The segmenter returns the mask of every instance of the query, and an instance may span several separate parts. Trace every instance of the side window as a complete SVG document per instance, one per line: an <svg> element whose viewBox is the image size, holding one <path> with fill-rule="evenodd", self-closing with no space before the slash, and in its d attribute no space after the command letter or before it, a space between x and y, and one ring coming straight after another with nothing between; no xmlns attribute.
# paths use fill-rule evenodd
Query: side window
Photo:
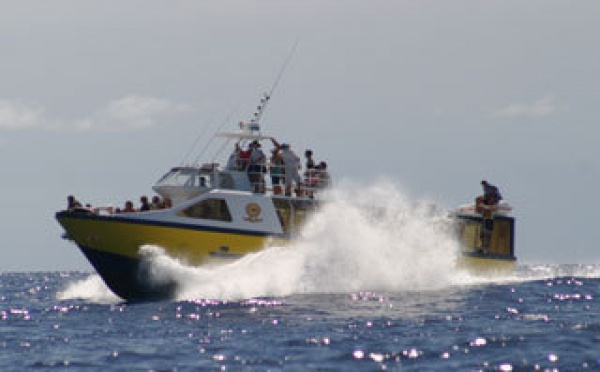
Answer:
<svg viewBox="0 0 600 372"><path fill-rule="evenodd" d="M234 181L230 174L222 173L220 175L220 187L224 189L234 189Z"/></svg>
<svg viewBox="0 0 600 372"><path fill-rule="evenodd" d="M179 216L194 218L214 220L230 222L232 221L231 215L224 199L206 199L179 212Z"/></svg>

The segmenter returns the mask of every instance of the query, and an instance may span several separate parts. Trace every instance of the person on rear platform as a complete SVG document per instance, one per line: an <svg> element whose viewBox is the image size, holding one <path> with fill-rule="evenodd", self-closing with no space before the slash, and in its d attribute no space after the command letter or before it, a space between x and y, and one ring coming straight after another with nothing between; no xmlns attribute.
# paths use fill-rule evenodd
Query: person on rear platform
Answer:
<svg viewBox="0 0 600 372"><path fill-rule="evenodd" d="M490 248L493 229L494 213L496 205L502 200L502 196L499 191L498 187L489 183L485 180L481 180L481 184L483 189L483 195L477 197L475 201L476 212L481 213L483 217L482 222L482 226L480 231L480 235L482 246L484 252Z"/></svg>
<svg viewBox="0 0 600 372"><path fill-rule="evenodd" d="M483 195L478 196L475 201L476 211L478 213L485 214L486 211L493 211L498 203L502 200L502 196L499 191L498 187L487 182L488 181L482 180L481 184L483 188Z"/></svg>

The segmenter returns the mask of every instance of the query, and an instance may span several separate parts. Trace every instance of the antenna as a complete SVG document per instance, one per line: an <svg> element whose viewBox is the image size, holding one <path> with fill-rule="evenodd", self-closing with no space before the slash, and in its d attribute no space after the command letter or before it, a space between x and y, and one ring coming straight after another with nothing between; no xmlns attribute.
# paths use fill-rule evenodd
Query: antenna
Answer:
<svg viewBox="0 0 600 372"><path fill-rule="evenodd" d="M213 110L208 121L204 126L203 129L196 138L187 154L186 154L181 163L181 165L185 165L186 162L189 158L201 139L203 138L207 131L208 127L210 127L212 124L214 116L214 112Z"/></svg>
<svg viewBox="0 0 600 372"><path fill-rule="evenodd" d="M260 103L257 107L257 111L253 115L253 117L248 125L248 129L260 133L260 120L270 99L278 85L286 68L290 61L297 48L298 42L297 39L292 48L280 70L275 80L273 85L268 93L264 93L263 98L261 98Z"/></svg>
<svg viewBox="0 0 600 372"><path fill-rule="evenodd" d="M206 144L202 150L195 159L193 163L199 163L200 159L204 154L212 143L215 137L213 136L210 141ZM233 108L225 119L219 126L217 129L217 133L225 124L227 124L235 112L237 108Z"/></svg>

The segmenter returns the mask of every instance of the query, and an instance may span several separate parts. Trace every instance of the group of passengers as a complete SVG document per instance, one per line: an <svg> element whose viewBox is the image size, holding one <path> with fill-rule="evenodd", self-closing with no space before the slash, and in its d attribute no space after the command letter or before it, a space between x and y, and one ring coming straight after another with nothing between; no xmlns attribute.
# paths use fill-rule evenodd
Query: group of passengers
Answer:
<svg viewBox="0 0 600 372"><path fill-rule="evenodd" d="M170 199L166 198L162 199L160 196L156 195L152 197L152 201L150 202L147 196L140 196L140 208L136 208L131 200L126 201L123 208L101 207L94 208L91 204L86 204L85 206L72 195L69 195L67 199L68 206L66 207L71 211L77 211L77 210L95 213L99 213L103 210L111 214L114 213L129 213L140 212L170 208L172 205Z"/></svg>
<svg viewBox="0 0 600 372"><path fill-rule="evenodd" d="M238 142L228 160L227 169L231 170L246 171L254 192L265 193L265 174L269 171L273 189L273 193L277 195L282 194L282 186L286 196L291 196L293 188L297 196L307 196L312 197L316 189L330 186L330 178L327 168L327 164L323 161L316 165L312 157L313 153L310 149L305 152L306 162L306 168L302 178L299 173L302 168L300 159L287 143L279 143L275 138L270 137L274 147L271 151L271 155L268 161L260 143L256 140L252 141L244 151Z"/></svg>
<svg viewBox="0 0 600 372"><path fill-rule="evenodd" d="M140 207L136 208L131 200L127 200L123 209L117 208L114 213L127 213L142 212L154 210L166 209L171 207L171 202L169 198L164 198L164 199L157 195L155 195L150 202L147 196L140 196Z"/></svg>

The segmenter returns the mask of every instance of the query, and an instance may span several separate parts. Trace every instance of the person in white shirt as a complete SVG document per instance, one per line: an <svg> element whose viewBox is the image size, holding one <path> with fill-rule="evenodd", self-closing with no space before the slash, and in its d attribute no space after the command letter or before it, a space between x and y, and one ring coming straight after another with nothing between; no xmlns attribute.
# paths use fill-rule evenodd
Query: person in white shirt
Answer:
<svg viewBox="0 0 600 372"><path fill-rule="evenodd" d="M284 165L285 181L285 192L286 196L291 196L292 185L295 183L299 187L301 183L301 178L299 174L299 170L301 167L301 163L300 159L291 149L289 144L284 143L280 145L281 149L280 155Z"/></svg>
<svg viewBox="0 0 600 372"><path fill-rule="evenodd" d="M250 145L250 153L248 171L249 179L253 186L255 192L264 192L264 174L266 170L266 157L261 148L261 144L257 141L253 141Z"/></svg>

